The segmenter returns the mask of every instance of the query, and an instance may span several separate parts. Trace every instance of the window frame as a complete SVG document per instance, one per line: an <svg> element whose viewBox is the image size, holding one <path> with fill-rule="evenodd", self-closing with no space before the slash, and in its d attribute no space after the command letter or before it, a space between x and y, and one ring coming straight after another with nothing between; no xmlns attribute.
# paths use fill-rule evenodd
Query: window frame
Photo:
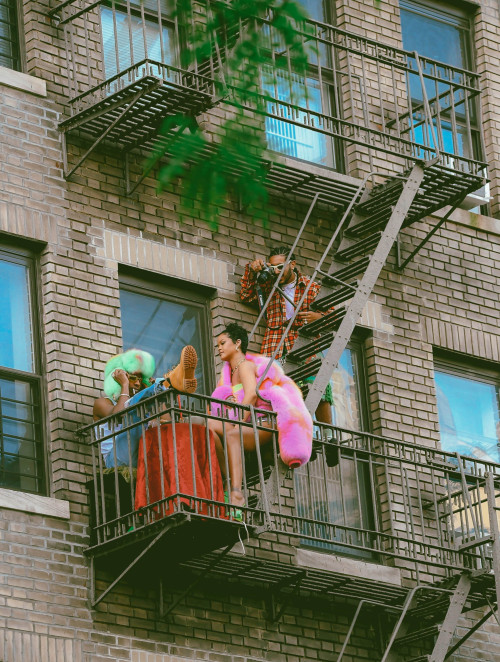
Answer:
<svg viewBox="0 0 500 662"><path fill-rule="evenodd" d="M153 296L168 301L190 305L194 304L200 307L203 327L200 334L202 349L207 358L206 376L207 393L204 395L210 395L214 390L216 381L214 349L215 345L212 328L212 322L210 312L210 302L216 293L214 288L167 276L155 274L153 275L133 268L119 267L119 288L147 296Z"/></svg>
<svg viewBox="0 0 500 662"><path fill-rule="evenodd" d="M36 478L39 484L38 490L29 490L24 487L0 486L4 489L10 489L27 493L41 495L47 495L50 476L50 470L47 446L48 432L47 428L48 418L43 412L47 411L47 399L45 386L45 363L42 351L43 346L41 297L39 295L40 280L39 263L36 247L31 248L15 245L3 240L0 243L0 261L6 256L8 260L26 266L28 271L28 279L30 310L32 326L33 372L24 371L0 365L0 379L17 380L30 384L33 388L33 406L38 407L40 414L39 421L34 420L34 427L40 438L40 457L36 460L40 471ZM0 432L3 427L0 418Z"/></svg>
<svg viewBox="0 0 500 662"><path fill-rule="evenodd" d="M438 0L399 0L401 34L403 38L401 13L403 10L457 28L461 33L465 33L464 50L466 61L463 68L472 72L476 72L476 62L474 45L475 40L473 16L478 7L463 3L457 6L448 2L438 2ZM466 158L476 159L484 159L484 149L481 126L481 109L477 98L470 100L468 110L464 109L463 116L457 112L454 120L457 124L457 141L459 135L467 136L467 115L469 119L470 136L472 153L468 157L464 149ZM441 120L443 127L446 123L445 112ZM449 122L451 127L449 130L453 132L453 122L450 118ZM416 51L425 58L425 54L420 51ZM422 102L417 100L417 108Z"/></svg>

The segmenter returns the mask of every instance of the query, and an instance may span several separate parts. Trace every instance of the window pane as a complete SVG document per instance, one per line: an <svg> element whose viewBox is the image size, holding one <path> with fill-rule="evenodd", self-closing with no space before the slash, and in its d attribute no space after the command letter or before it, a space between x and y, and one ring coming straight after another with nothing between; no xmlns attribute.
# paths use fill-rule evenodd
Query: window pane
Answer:
<svg viewBox="0 0 500 662"><path fill-rule="evenodd" d="M16 0L0 0L0 65L15 69L20 69L19 52L19 43L17 21Z"/></svg>
<svg viewBox="0 0 500 662"><path fill-rule="evenodd" d="M355 529L361 528L370 529L373 525L373 509L369 493L369 474L364 461L344 457L339 460L337 452L330 452L327 446L324 446L325 455L319 454L317 459L294 471L296 489L297 511L299 516L340 526L349 527L352 531L337 530L334 540L359 543ZM361 409L359 395L357 356L356 352L348 348L344 352L338 365L333 374L331 383L333 392L332 420L335 426L362 430ZM348 548L331 543L303 540L306 545L334 552L348 553ZM302 533L317 537L328 536L328 528L304 523ZM372 553L350 550L352 554L359 557L370 558Z"/></svg>
<svg viewBox="0 0 500 662"><path fill-rule="evenodd" d="M355 352L347 348L343 353L338 365L333 374L331 383L332 387L334 404L332 408L332 420L334 425L354 430L362 430L361 415L357 382L358 382L356 361L357 357Z"/></svg>
<svg viewBox="0 0 500 662"><path fill-rule="evenodd" d="M296 158L333 167L332 141L326 136L310 129L286 122L281 121L273 117L266 117L265 124L267 141L269 149ZM275 99L306 108L319 113L328 112L322 106L321 92L319 82L311 78L306 78L306 83L298 76L278 73L274 81L267 82L263 86L264 92ZM268 112L295 119L305 115L304 111L293 111L289 107L268 101Z"/></svg>
<svg viewBox="0 0 500 662"><path fill-rule="evenodd" d="M35 492L41 490L41 479L43 468L41 460L42 456L42 442L38 426L40 413L34 386L20 380L0 379L0 486Z"/></svg>
<svg viewBox="0 0 500 662"><path fill-rule="evenodd" d="M401 8L401 24L404 50L417 51L419 54L459 68L468 68L467 39L466 30L461 26L459 21L450 16L448 20L441 20L437 17L430 16Z"/></svg>
<svg viewBox="0 0 500 662"><path fill-rule="evenodd" d="M206 356L203 342L204 318L204 309L202 305L190 305L181 301L174 301L121 289L120 294L123 342L124 349L136 348L150 352L156 360L156 376L161 376L178 362L181 350L187 344L193 345L198 353L199 359L196 374L199 392L208 393L209 385L207 370L212 363Z"/></svg>
<svg viewBox="0 0 500 662"><path fill-rule="evenodd" d="M6 367L28 372L33 372L34 368L33 351L31 310L29 290L29 270L27 266L19 263L9 261L0 256L0 320L0 365Z"/></svg>
<svg viewBox="0 0 500 662"><path fill-rule="evenodd" d="M455 452L482 460L496 462L500 462L499 443L500 439L499 398L499 391L498 386L469 378L443 372L435 371L441 444L444 451Z"/></svg>
<svg viewBox="0 0 500 662"><path fill-rule="evenodd" d="M103 41L105 78L108 79L145 59L147 46L147 60L172 64L171 49L171 36L172 30L163 25L161 40L158 22L152 19L142 20L140 14L129 14L101 6L101 20ZM163 59L162 56L162 39L163 41Z"/></svg>

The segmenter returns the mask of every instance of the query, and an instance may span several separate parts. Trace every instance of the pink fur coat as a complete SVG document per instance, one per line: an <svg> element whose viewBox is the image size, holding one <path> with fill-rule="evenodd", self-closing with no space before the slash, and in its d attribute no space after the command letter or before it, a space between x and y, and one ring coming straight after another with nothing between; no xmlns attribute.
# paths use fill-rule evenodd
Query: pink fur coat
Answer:
<svg viewBox="0 0 500 662"><path fill-rule="evenodd" d="M306 463L309 459L311 454L313 425L311 416L306 407L300 390L294 382L284 374L283 370L277 362L273 362L259 390L263 398L271 402L272 408L277 414L278 439L281 459L288 466L294 468ZM226 362L223 367L219 383L211 397L224 401L234 395L238 402L242 402L245 392L241 389L232 392L230 364ZM247 353L245 358L257 365L257 382L264 372L269 362L269 357ZM212 413L220 416L220 405L212 402ZM229 408L225 414L230 418L238 418Z"/></svg>

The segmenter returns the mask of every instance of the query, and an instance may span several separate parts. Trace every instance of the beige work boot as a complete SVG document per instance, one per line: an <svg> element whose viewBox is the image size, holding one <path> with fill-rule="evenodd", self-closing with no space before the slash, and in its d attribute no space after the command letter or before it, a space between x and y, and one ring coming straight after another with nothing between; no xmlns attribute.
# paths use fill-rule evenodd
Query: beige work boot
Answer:
<svg viewBox="0 0 500 662"><path fill-rule="evenodd" d="M198 359L196 349L191 345L187 345L182 350L179 364L164 375L165 380L163 385L167 388L170 387L181 392L192 393L196 391L197 385L197 379L194 377Z"/></svg>

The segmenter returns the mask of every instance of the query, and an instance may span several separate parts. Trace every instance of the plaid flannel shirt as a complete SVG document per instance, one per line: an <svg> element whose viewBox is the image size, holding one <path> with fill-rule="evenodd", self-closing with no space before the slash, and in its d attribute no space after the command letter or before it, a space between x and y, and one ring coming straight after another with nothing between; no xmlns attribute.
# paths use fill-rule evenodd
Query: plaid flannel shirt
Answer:
<svg viewBox="0 0 500 662"><path fill-rule="evenodd" d="M266 310L267 325L261 349L261 354L271 356L279 343L289 322L286 318L285 298L276 290ZM241 279L240 299L247 304L257 302L256 283L255 273L251 269L248 263ZM303 322L296 317L286 337L284 345L289 352L293 346ZM313 281L299 312L307 312L318 294L320 287L319 283ZM311 279L296 272L298 277L295 290L294 303L298 303ZM272 283L263 283L261 287L264 297L267 298L272 288ZM283 354L283 345L277 355L278 359Z"/></svg>

